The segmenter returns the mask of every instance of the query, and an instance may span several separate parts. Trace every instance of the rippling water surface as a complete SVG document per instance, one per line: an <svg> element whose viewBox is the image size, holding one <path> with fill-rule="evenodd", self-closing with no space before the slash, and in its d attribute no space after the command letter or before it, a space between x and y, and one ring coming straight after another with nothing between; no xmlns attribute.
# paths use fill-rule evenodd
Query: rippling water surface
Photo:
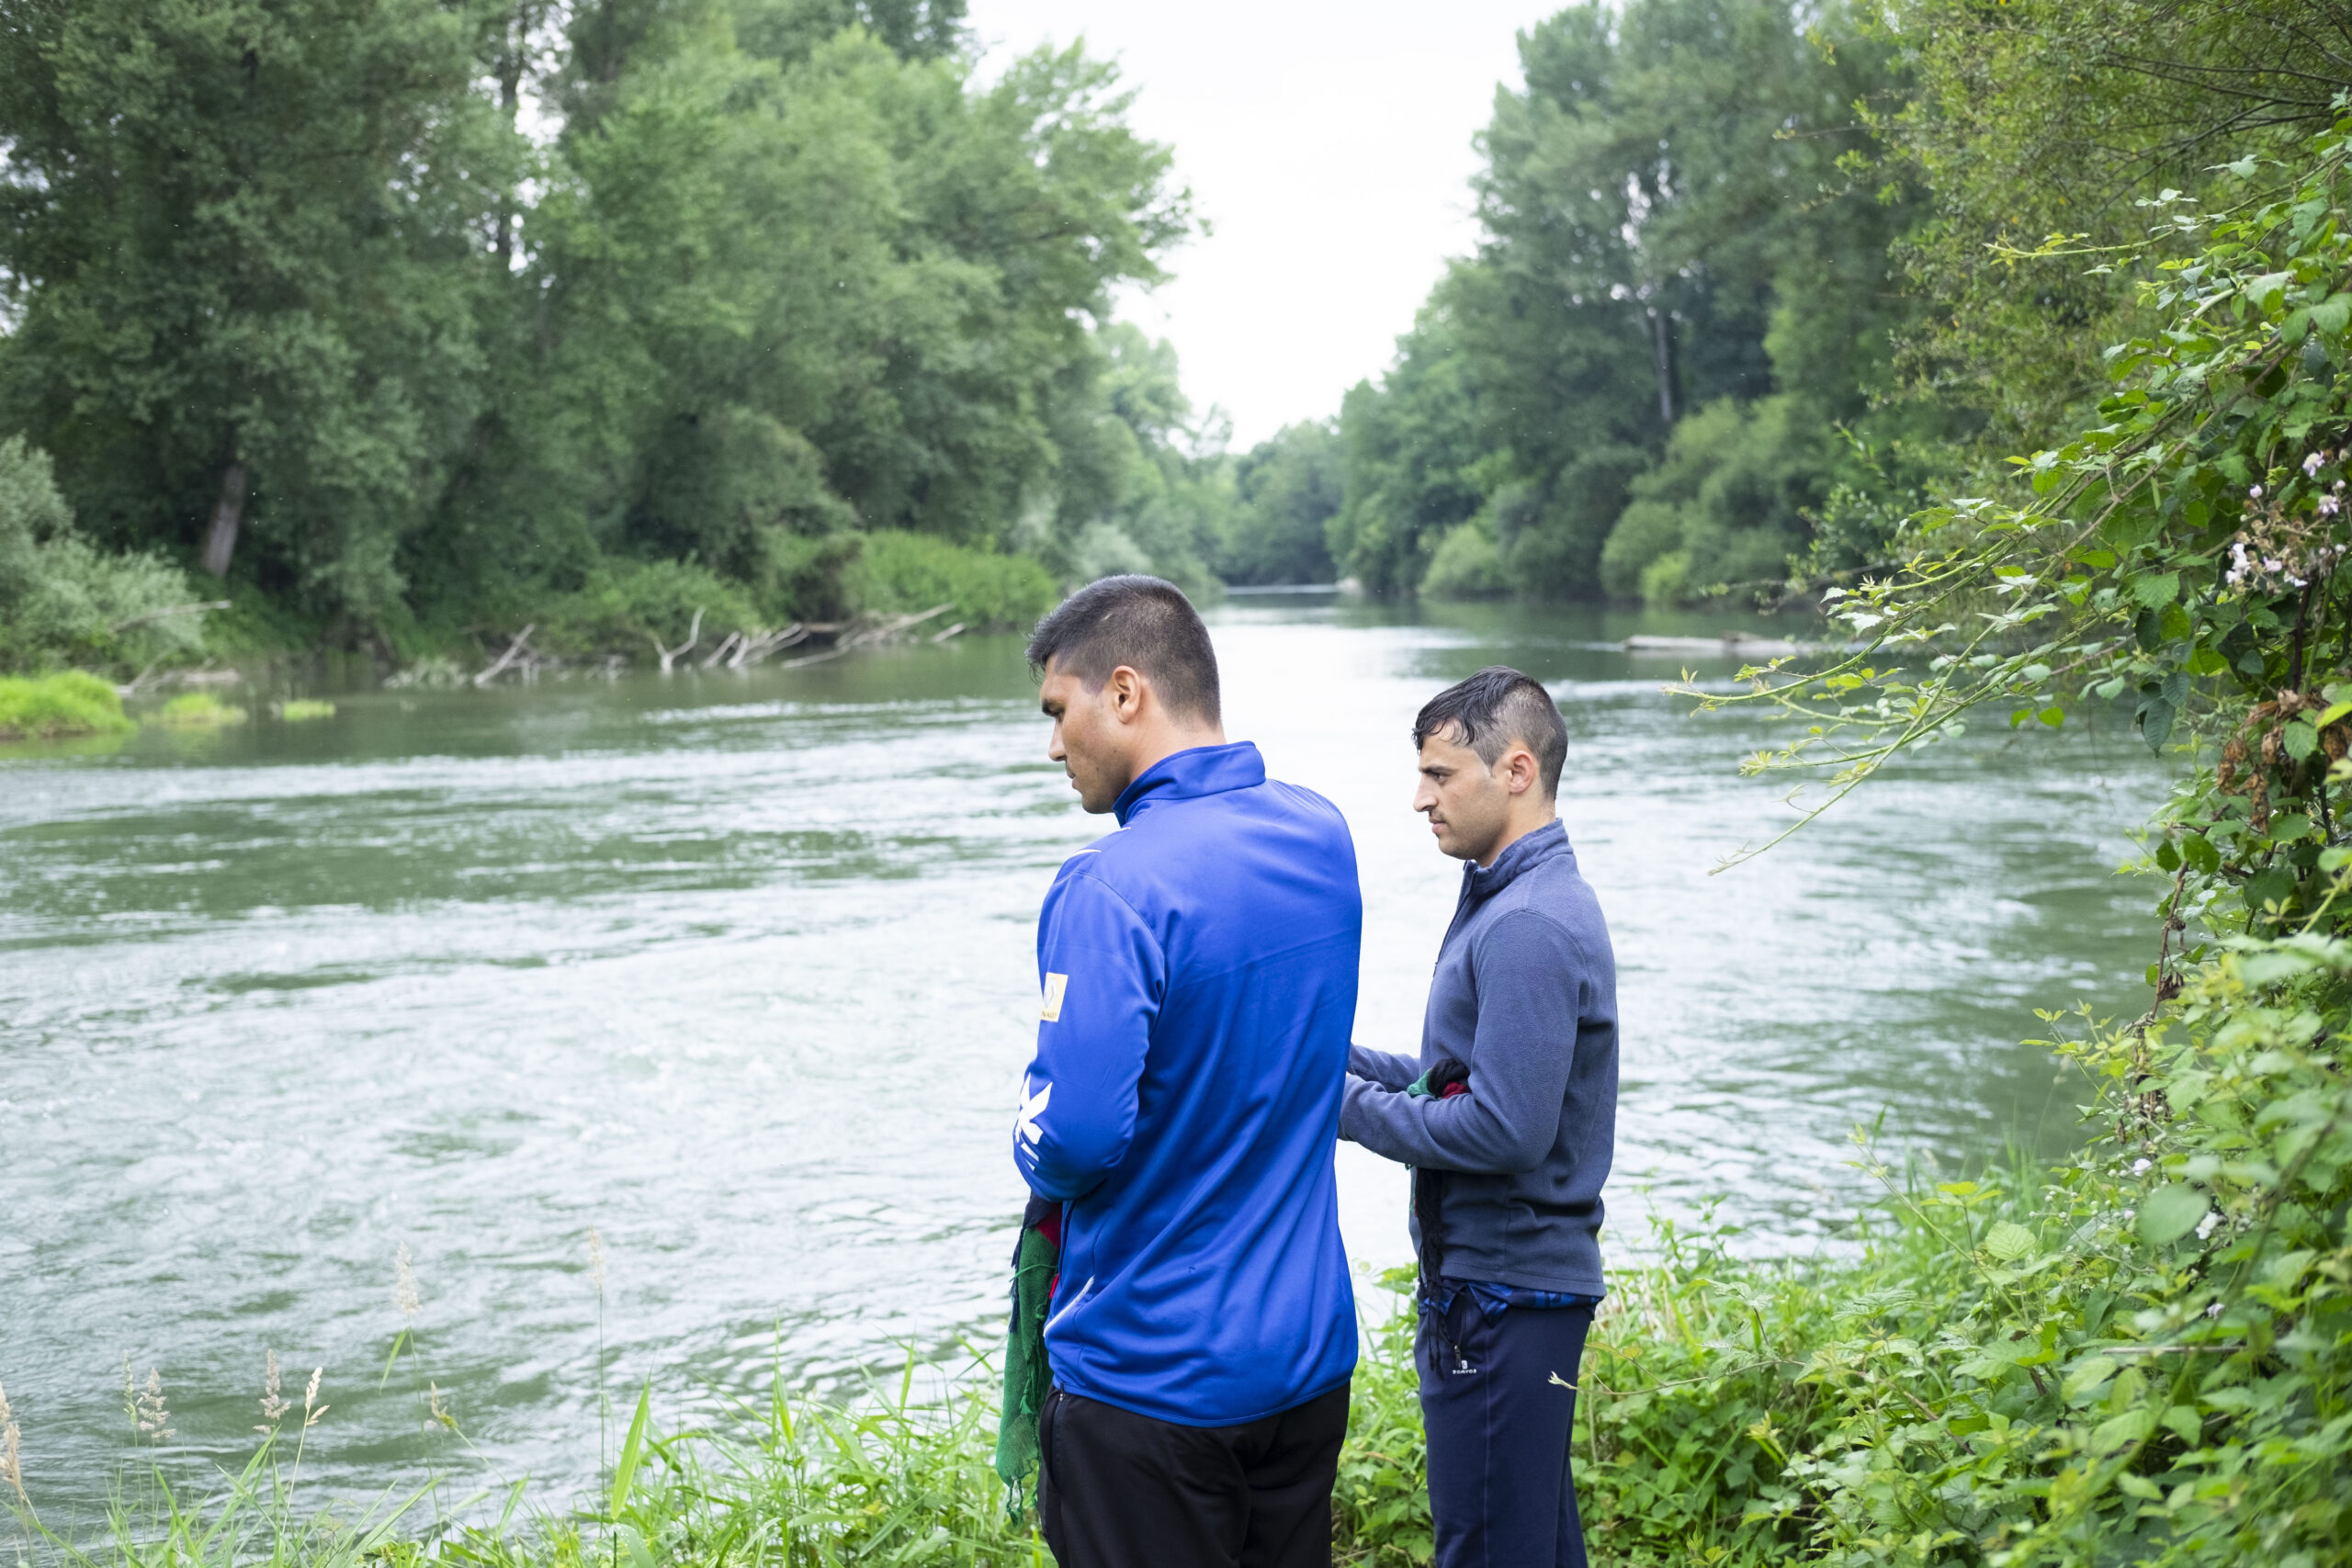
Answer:
<svg viewBox="0 0 2352 1568"><path fill-rule="evenodd" d="M122 1368L160 1369L176 1430L167 1465L233 1462L254 1419L264 1351L327 1373L313 1461L334 1484L375 1491L426 1460L535 1476L559 1498L596 1470L598 1379L680 1404L788 1377L824 1384L993 1333L1019 1188L1005 1151L1013 1093L1034 1030L1033 918L1056 865L1098 833L1051 762L1015 638L880 652L799 671L554 682L519 690L342 694L334 719L184 737L146 731L111 753L0 750L0 1375L23 1430L28 1487L87 1514L126 1452ZM1763 1251L1813 1248L1860 1196L1847 1138L1859 1122L1948 1163L2065 1136L2074 1095L2030 1048L2034 1005L2136 1006L2154 890L2111 874L2163 780L2129 735L1978 736L1905 764L1796 841L1719 877L1709 867L1787 820L1775 789L1736 775L1768 732L1745 719L1691 718L1657 689L1675 668L1617 650L1631 630L1694 629L1585 611L1432 609L1420 617L1314 599L1240 601L1214 615L1232 737L1257 740L1275 773L1333 797L1356 833L1368 910L1359 1039L1409 1050L1458 874L1409 811L1411 714L1438 686L1494 660L1519 664L1552 685L1572 736L1561 810L1614 929L1625 1032L1611 1245L1622 1258L1653 1214L1717 1209ZM1344 1222L1360 1268L1404 1260L1402 1178L1356 1149L1340 1151ZM425 1437L417 1393L435 1382L485 1457L460 1461ZM404 1318L393 1288L398 1248L412 1256L421 1308ZM608 1249L601 1321L589 1254L592 1227ZM413 1343L378 1387L399 1332Z"/></svg>

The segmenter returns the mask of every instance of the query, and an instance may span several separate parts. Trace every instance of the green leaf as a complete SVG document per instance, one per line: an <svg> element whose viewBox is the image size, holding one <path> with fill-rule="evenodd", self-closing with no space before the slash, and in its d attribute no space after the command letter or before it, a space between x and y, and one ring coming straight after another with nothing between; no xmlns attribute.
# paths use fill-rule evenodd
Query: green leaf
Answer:
<svg viewBox="0 0 2352 1568"><path fill-rule="evenodd" d="M2093 1451L2103 1455L2114 1452L2139 1441L2148 1434L2154 1424L2154 1413L2144 1407L2127 1411L2106 1421L2094 1430L2090 1442Z"/></svg>
<svg viewBox="0 0 2352 1568"><path fill-rule="evenodd" d="M2140 1236L2148 1246L2158 1247L2169 1246L2189 1233L2203 1219L2210 1206L2206 1194L2188 1185L2173 1182L2149 1194L2140 1206L2136 1223Z"/></svg>
<svg viewBox="0 0 2352 1568"><path fill-rule="evenodd" d="M2106 1356L2094 1356L2079 1363L2068 1371L2062 1385L2062 1393L2070 1401L2100 1388L2119 1369L2119 1363Z"/></svg>
<svg viewBox="0 0 2352 1568"><path fill-rule="evenodd" d="M2036 716L2043 725L2055 728L2063 726L2064 716L2062 706L2053 705L2040 711Z"/></svg>
<svg viewBox="0 0 2352 1568"><path fill-rule="evenodd" d="M2179 594L2180 580L2177 571L2143 575L2132 581L2129 589L2141 604L2150 609L2157 609L2175 601Z"/></svg>
<svg viewBox="0 0 2352 1568"><path fill-rule="evenodd" d="M2318 746L2318 732L2308 723L2298 720L2286 725L2282 738L2282 747L2291 759L2300 761L2310 757Z"/></svg>
<svg viewBox="0 0 2352 1568"><path fill-rule="evenodd" d="M2175 1404L2168 1408L2162 1417L2164 1424L2187 1444L2194 1446L2199 1442L2201 1432L2201 1419L2193 1407L2183 1404Z"/></svg>
<svg viewBox="0 0 2352 1568"><path fill-rule="evenodd" d="M2033 1233L2020 1224L2006 1221L1996 1224L1988 1230L1982 1243L1984 1249L1996 1259L2005 1262L2014 1262L2031 1256L2039 1250L2039 1244Z"/></svg>
<svg viewBox="0 0 2352 1568"><path fill-rule="evenodd" d="M616 1468L608 1506L608 1517L617 1517L629 1495L640 1459L650 1416L650 1382L643 1387Z"/></svg>

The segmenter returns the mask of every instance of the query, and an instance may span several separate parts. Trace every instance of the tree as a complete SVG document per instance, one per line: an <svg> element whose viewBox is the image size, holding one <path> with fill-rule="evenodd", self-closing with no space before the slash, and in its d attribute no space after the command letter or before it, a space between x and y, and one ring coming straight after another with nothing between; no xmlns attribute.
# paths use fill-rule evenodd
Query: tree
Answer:
<svg viewBox="0 0 2352 1568"><path fill-rule="evenodd" d="M397 542L424 513L481 392L473 310L491 271L492 228L510 207L527 149L473 83L500 14L484 6L414 0L9 0L0 9L0 132L10 151L0 186L0 267L18 325L0 358L0 412L50 449L85 526L117 543L193 547L215 576L233 567L311 603L369 615L398 595Z"/></svg>
<svg viewBox="0 0 2352 1568"><path fill-rule="evenodd" d="M1216 558L1220 576L1229 582L1258 584L1300 584L1331 582L1337 572L1327 543L1327 528L1342 503L1342 468L1336 420L1290 424L1238 458L1234 465L1234 503Z"/></svg>

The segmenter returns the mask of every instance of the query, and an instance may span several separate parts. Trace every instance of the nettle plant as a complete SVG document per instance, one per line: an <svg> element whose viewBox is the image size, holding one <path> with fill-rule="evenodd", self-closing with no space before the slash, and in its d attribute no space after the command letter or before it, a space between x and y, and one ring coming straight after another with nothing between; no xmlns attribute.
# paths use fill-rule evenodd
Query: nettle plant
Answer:
<svg viewBox="0 0 2352 1568"><path fill-rule="evenodd" d="M2246 158L2217 173L2240 203L2215 213L2172 191L2152 203L2155 237L2138 257L2096 259L2147 267L2142 299L2158 328L2109 355L2116 387L2093 430L2020 463L2030 498L1957 500L1916 520L1915 555L1899 572L1829 599L1852 641L1828 664L1754 667L1733 693L1679 688L1704 708L1764 707L1798 727L1790 743L1749 759L1749 772L1804 776L1792 833L1905 750L1951 736L1981 709L2032 728L2122 705L2149 747L2187 761L2140 868L2161 877L2147 1014L2122 1026L2082 1016L2077 1038L2051 1043L2098 1083L2098 1141L2041 1200L2038 1220L1969 1234L1982 1284L1847 1398L1848 1412L1781 1468L1795 1494L1781 1508L1837 1561L2036 1562L2224 1562L2256 1552L2279 1565L2352 1562L2352 1112L2344 1042L2352 1026L2352 116L2290 167ZM1918 1419L1891 1432L1883 1395L1898 1383Z"/></svg>

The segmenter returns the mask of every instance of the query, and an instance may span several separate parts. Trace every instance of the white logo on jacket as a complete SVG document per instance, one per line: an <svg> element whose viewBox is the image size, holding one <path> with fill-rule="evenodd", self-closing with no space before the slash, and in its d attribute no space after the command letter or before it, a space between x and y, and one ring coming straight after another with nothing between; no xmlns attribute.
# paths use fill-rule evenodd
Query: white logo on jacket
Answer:
<svg viewBox="0 0 2352 1568"><path fill-rule="evenodd" d="M1023 1098L1016 1121L1016 1151L1035 1162L1035 1147L1042 1139L1042 1130L1037 1122L1050 1100L1051 1082L1033 1089L1031 1080L1024 1077Z"/></svg>

